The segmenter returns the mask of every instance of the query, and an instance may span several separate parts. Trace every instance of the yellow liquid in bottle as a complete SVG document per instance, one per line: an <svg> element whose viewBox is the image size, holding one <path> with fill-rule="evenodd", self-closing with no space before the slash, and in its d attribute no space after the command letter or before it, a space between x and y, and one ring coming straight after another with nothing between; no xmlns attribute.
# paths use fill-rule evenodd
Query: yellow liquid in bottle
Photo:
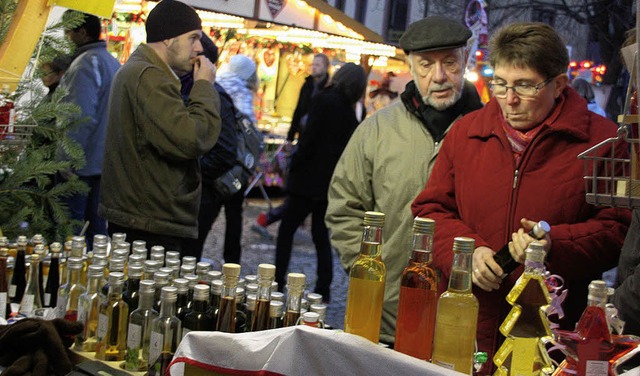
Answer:
<svg viewBox="0 0 640 376"><path fill-rule="evenodd" d="M470 292L459 292L450 289L440 297L438 303L432 360L435 364L467 374L472 373L479 305L477 298Z"/></svg>
<svg viewBox="0 0 640 376"><path fill-rule="evenodd" d="M384 292L384 279L379 281L356 278L350 278L346 307L345 324L345 332L359 335L375 343L378 343L381 322L382 304Z"/></svg>

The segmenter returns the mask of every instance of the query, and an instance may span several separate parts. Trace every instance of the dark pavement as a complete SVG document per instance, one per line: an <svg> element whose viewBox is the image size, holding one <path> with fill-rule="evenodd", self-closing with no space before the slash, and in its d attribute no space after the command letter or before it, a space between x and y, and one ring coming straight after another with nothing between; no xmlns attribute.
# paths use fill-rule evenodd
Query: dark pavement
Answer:
<svg viewBox="0 0 640 376"><path fill-rule="evenodd" d="M244 222L242 238L241 276L255 274L259 263L275 264L275 243L278 230L279 222L274 223L267 229L270 237L266 237L250 228L256 224L256 219L259 213L268 209L268 201L262 198L246 198L244 205L243 218ZM316 254L310 233L310 217L305 222L304 227L299 228L295 236L290 265L288 271L304 273L307 277L307 290L312 291L316 278ZM348 276L342 268L337 255L334 250L333 259L333 281L331 287L331 301L328 306L326 322L335 328L343 329L344 316L348 283ZM223 262L223 252L225 221L223 208L212 228L206 241L203 253L203 257L214 263L214 270L221 270ZM272 203L275 207L281 202L282 198L272 198ZM260 194L256 188L253 193Z"/></svg>

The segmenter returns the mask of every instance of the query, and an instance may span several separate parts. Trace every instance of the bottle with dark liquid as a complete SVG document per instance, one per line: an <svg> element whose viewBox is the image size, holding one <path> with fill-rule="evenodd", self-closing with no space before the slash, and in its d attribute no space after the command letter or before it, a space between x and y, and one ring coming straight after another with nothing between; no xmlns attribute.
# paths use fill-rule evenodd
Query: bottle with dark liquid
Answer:
<svg viewBox="0 0 640 376"><path fill-rule="evenodd" d="M146 371L149 363L150 338L151 334L151 324L153 320L159 316L159 313L153 309L153 305L155 288L153 280L141 280L139 291L139 308L130 313L127 340L127 350L125 358L125 368L129 371Z"/></svg>
<svg viewBox="0 0 640 376"><path fill-rule="evenodd" d="M124 274L119 272L111 272L109 275L109 290L107 300L100 305L98 319L96 354L96 359L110 361L121 361L125 359L126 349L126 342L129 313L128 305L122 298L124 279Z"/></svg>
<svg viewBox="0 0 640 376"><path fill-rule="evenodd" d="M173 284L178 290L176 305L176 316L184 323L184 318L189 311L188 305L189 301L189 293L188 280L184 278L177 278L173 280Z"/></svg>
<svg viewBox="0 0 640 376"><path fill-rule="evenodd" d="M504 278L516 269L520 264L515 260L514 260L509 251L508 242L494 255L494 260L498 263L503 271L501 278ZM551 229L549 224L545 221L541 221L536 224L528 234L530 236L538 240L543 239L546 235Z"/></svg>
<svg viewBox="0 0 640 376"><path fill-rule="evenodd" d="M437 290L438 280L436 272L431 266L433 258L432 252L435 221L427 218L421 218L415 217L413 225L413 251L408 265L402 273L397 320L396 323L395 350L417 358L430 361L431 357L438 295Z"/></svg>
<svg viewBox="0 0 640 376"><path fill-rule="evenodd" d="M194 286L194 295L192 307L192 310L185 315L185 319L183 321L183 336L187 334L190 331L211 331L215 329L216 323L209 309L209 286L202 284L198 284Z"/></svg>
<svg viewBox="0 0 640 376"><path fill-rule="evenodd" d="M64 284L59 288L58 293L56 311L56 317L62 317L70 321L77 321L78 306L79 302L79 297L86 291L86 287L80 282L83 265L81 258L73 257L69 257L67 264L68 276L67 278L68 282Z"/></svg>
<svg viewBox="0 0 640 376"><path fill-rule="evenodd" d="M216 326L216 330L224 332L233 333L235 332L236 306L236 291L240 269L240 265L232 263L225 263L222 270L223 276L223 287L220 299L220 305L218 311Z"/></svg>
<svg viewBox="0 0 640 376"><path fill-rule="evenodd" d="M182 337L182 328L181 323L176 314L177 288L172 286L164 286L161 291L161 302L160 315L152 321L149 351L149 363L148 376L162 376L167 374L168 367Z"/></svg>
<svg viewBox="0 0 640 376"><path fill-rule="evenodd" d="M0 318L6 319L10 313L10 301L8 291L7 261L8 259L8 249L3 247L4 248L0 248Z"/></svg>
<svg viewBox="0 0 640 376"><path fill-rule="evenodd" d="M300 315L302 299L303 298L306 281L306 276L301 273L289 273L287 277L287 297L286 312L283 326L292 326L296 324Z"/></svg>
<svg viewBox="0 0 640 376"><path fill-rule="evenodd" d="M131 313L138 308L139 300L139 294L140 282L142 277L143 271L143 267L139 265L129 265L127 269L128 278L126 282L126 288L123 294L123 299L127 304Z"/></svg>
<svg viewBox="0 0 640 376"><path fill-rule="evenodd" d="M345 332L358 335L368 339L377 344L379 339L383 300L386 276L386 268L381 258L382 238L382 231L385 215L379 212L369 211L365 213L362 241L359 255L353 264L349 273L349 283L345 317Z"/></svg>
<svg viewBox="0 0 640 376"><path fill-rule="evenodd" d="M235 333L243 333L247 331L247 326L245 298L245 289L241 287L236 287L236 308L235 329ZM239 285L241 279L239 277Z"/></svg>
<svg viewBox="0 0 640 376"><path fill-rule="evenodd" d="M432 359L433 363L443 367L467 374L472 375L479 304L478 299L472 294L472 281L471 277L472 255L475 248L475 240L467 237L455 237L453 247L453 263L447 291L440 296L438 302Z"/></svg>
<svg viewBox="0 0 640 376"><path fill-rule="evenodd" d="M37 254L39 257L39 277L38 275L39 281L38 283L39 285L40 300L44 305L44 272L45 272L44 268L44 264L45 258L47 251L44 244L40 243L36 243L34 247L33 253ZM36 236L43 236L38 234L34 237L35 241L45 241L42 239L39 240Z"/></svg>
<svg viewBox="0 0 640 376"><path fill-rule="evenodd" d="M16 257L11 281L9 287L9 295L11 303L19 304L21 302L26 286L26 260L25 262L27 240L26 236L18 236L17 245Z"/></svg>
<svg viewBox="0 0 640 376"><path fill-rule="evenodd" d="M274 281L275 275L275 266L270 264L259 264L258 269L258 292L256 302L256 307L252 319L250 331L257 331L269 329L269 315L271 295L271 286Z"/></svg>
<svg viewBox="0 0 640 376"><path fill-rule="evenodd" d="M43 306L48 308L49 307L57 307L57 296L60 285L60 253L61 249L59 243L53 243L50 248L50 261L49 272L44 290L44 297ZM57 244L57 246L53 245Z"/></svg>

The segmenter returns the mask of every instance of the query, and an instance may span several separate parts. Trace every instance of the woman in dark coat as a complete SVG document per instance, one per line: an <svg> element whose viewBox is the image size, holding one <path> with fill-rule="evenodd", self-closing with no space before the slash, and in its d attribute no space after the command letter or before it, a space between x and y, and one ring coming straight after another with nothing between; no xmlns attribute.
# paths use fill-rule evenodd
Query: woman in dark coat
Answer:
<svg viewBox="0 0 640 376"><path fill-rule="evenodd" d="M309 113L306 128L299 138L298 149L292 159L287 187L289 204L285 210L279 229L276 247L276 280L282 290L286 282L287 269L290 259L294 234L307 215L312 214L312 239L316 248L318 262L317 269L317 278L314 291L323 295L323 300L328 302L330 298L330 286L332 279L332 252L327 228L324 222L324 218L327 207L327 191L334 168L358 123L355 111L355 104L363 96L366 85L366 76L363 68L352 63L347 63L335 73L328 88L315 96Z"/></svg>

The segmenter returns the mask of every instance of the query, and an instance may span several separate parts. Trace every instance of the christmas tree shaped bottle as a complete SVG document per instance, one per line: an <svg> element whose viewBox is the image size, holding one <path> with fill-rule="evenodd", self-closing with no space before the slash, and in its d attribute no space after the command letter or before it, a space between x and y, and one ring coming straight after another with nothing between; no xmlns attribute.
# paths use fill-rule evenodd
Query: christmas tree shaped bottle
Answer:
<svg viewBox="0 0 640 376"><path fill-rule="evenodd" d="M362 336L378 344L381 319L386 274L386 268L381 258L382 242L382 231L385 215L379 212L365 212L363 233L360 252L349 272L349 283L345 317L345 332Z"/></svg>
<svg viewBox="0 0 640 376"><path fill-rule="evenodd" d="M176 315L177 288L172 286L164 286L161 291L161 306L159 316L152 321L149 349L149 365L148 376L155 376L166 375L170 363L182 337L181 332L182 327L180 321Z"/></svg>
<svg viewBox="0 0 640 376"><path fill-rule="evenodd" d="M83 323L84 327L83 332L76 336L75 341L75 349L81 351L94 352L97 344L97 335L98 319L100 304L100 295L99 291L102 286L104 273L104 266L100 265L90 265L88 269L88 282L87 291L79 296L78 313L78 322Z"/></svg>
<svg viewBox="0 0 640 376"><path fill-rule="evenodd" d="M399 305L396 326L395 350L425 360L430 360L431 358L437 301L437 285L438 279L435 271L431 266L433 256L432 251L435 221L425 218L415 218L413 225L413 248L411 258L408 265L402 273L399 300Z"/></svg>
<svg viewBox="0 0 640 376"><path fill-rule="evenodd" d="M144 371L148 368L151 328L151 324L154 319L159 316L159 313L153 309L155 286L154 280L141 280L139 286L139 304L137 309L130 313L127 340L127 347L125 361L125 369L131 371Z"/></svg>
<svg viewBox="0 0 640 376"><path fill-rule="evenodd" d="M479 305L478 301L472 292L472 282L471 278L472 256L475 246L474 239L463 237L455 237L453 245L453 263L447 291L440 296L438 302L432 359L433 363L462 373L471 374L473 368L475 343Z"/></svg>
<svg viewBox="0 0 640 376"><path fill-rule="evenodd" d="M256 307L252 317L251 327L250 331L257 331L269 329L269 317L271 294L271 286L275 276L275 266L270 264L259 264L258 269L258 285L259 285L256 303Z"/></svg>
<svg viewBox="0 0 640 376"><path fill-rule="evenodd" d="M551 301L543 276L545 252L543 244L538 242L531 242L526 251L525 268L523 273L507 296L506 299L513 307L499 329L506 339L496 353L493 359L498 370L493 375L535 375L548 374L553 371L553 367L544 344L543 338L552 336L549 325L544 309Z"/></svg>
<svg viewBox="0 0 640 376"><path fill-rule="evenodd" d="M124 280L124 274L120 272L111 272L109 275L109 288L107 300L100 305L98 320L96 352L96 359L110 361L121 361L125 359L126 349L126 341L129 313L128 304L122 299Z"/></svg>

